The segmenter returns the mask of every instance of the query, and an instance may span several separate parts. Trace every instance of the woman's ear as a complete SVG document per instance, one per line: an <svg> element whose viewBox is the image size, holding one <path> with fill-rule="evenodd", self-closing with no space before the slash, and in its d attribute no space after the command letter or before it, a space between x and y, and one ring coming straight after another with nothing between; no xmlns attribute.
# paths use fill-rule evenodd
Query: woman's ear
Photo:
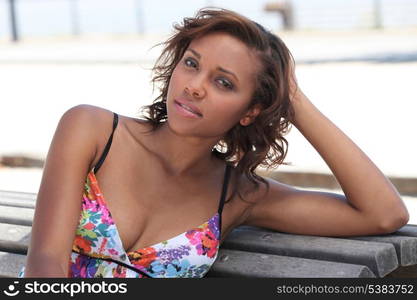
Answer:
<svg viewBox="0 0 417 300"><path fill-rule="evenodd" d="M240 119L239 123L243 126L247 126L251 124L256 118L261 111L261 105L257 104L256 104L246 112L246 114Z"/></svg>

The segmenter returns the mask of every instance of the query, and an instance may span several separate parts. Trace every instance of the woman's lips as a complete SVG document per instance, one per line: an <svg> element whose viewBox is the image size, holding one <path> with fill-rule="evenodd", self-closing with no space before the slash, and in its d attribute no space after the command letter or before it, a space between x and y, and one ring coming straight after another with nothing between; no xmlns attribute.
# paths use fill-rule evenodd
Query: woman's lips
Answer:
<svg viewBox="0 0 417 300"><path fill-rule="evenodd" d="M196 118L201 118L202 116L202 114L193 110L189 105L185 104L182 103L176 100L174 100L174 106L176 107L177 111L181 113L184 116Z"/></svg>
<svg viewBox="0 0 417 300"><path fill-rule="evenodd" d="M202 113L199 108L190 101L184 98L176 98L173 100L183 106L186 106L184 107L192 112L202 116Z"/></svg>

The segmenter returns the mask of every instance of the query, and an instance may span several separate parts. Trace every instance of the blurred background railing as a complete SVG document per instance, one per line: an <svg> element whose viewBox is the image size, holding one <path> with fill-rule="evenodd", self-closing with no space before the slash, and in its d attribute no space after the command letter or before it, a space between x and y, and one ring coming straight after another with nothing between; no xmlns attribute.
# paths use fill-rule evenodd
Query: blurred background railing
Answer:
<svg viewBox="0 0 417 300"><path fill-rule="evenodd" d="M288 29L315 30L329 30L376 29L404 27L417 25L417 0L292 0L282 1L260 0L245 1L243 6L240 0L219 1L215 0L176 0L175 3L161 0L0 0L0 40L8 37L14 40L21 38L37 36L71 35L96 34L156 34L170 32L172 22L176 22L186 15L190 16L199 8L205 6L219 6L233 9L274 30Z"/></svg>

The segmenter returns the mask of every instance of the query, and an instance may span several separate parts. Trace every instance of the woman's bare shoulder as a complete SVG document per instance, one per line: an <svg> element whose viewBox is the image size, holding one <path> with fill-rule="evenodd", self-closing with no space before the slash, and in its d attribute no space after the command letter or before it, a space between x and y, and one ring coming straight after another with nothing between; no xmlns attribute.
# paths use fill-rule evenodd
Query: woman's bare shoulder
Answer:
<svg viewBox="0 0 417 300"><path fill-rule="evenodd" d="M96 124L100 129L104 125L108 123L109 120L112 120L113 116L113 112L107 109L100 107L88 104L79 104L68 109L63 115L69 117L67 118L71 118L82 119L89 123L86 125Z"/></svg>
<svg viewBox="0 0 417 300"><path fill-rule="evenodd" d="M113 112L110 110L101 107L88 104L79 104L69 109L64 113L63 117L72 118L74 122L79 121L85 122L84 124L86 129L91 127L95 130L90 131L100 138L105 133L112 129L113 121Z"/></svg>
<svg viewBox="0 0 417 300"><path fill-rule="evenodd" d="M79 135L85 142L85 146L90 145L94 147L94 151L96 154L105 142L112 130L113 122L113 113L112 111L101 107L88 104L79 104L68 109L62 116L60 122L62 126L72 129L73 134ZM90 142L86 143L86 138Z"/></svg>

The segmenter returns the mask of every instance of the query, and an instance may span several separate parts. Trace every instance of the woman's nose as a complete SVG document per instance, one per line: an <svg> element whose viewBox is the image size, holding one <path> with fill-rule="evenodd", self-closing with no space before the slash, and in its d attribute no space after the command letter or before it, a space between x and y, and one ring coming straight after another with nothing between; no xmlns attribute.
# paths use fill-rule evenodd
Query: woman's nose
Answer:
<svg viewBox="0 0 417 300"><path fill-rule="evenodd" d="M190 95L197 98L202 98L204 97L206 92L205 89L203 82L204 81L200 78L195 78L187 84L185 88L186 92Z"/></svg>

